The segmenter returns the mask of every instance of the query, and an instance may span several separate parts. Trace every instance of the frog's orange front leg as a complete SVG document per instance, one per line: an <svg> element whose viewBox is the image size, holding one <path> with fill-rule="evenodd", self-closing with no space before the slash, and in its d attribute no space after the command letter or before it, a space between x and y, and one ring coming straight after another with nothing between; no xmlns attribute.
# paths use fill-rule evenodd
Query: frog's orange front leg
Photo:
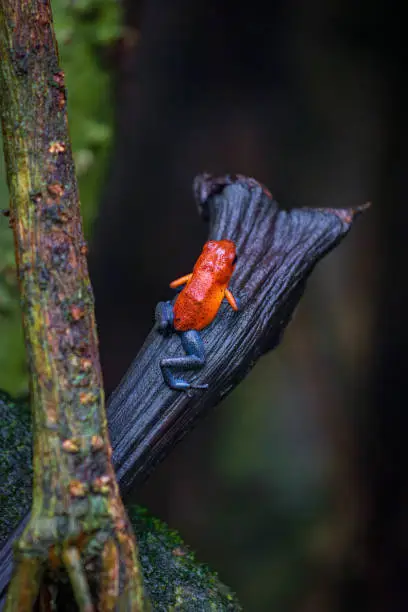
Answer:
<svg viewBox="0 0 408 612"><path fill-rule="evenodd" d="M190 279L192 277L192 273L190 273L175 280L170 283L170 288L176 288L182 285L187 283Z"/></svg>
<svg viewBox="0 0 408 612"><path fill-rule="evenodd" d="M229 289L226 289L225 292L225 296L228 302L235 312L239 310L239 307L236 300L233 295Z"/></svg>

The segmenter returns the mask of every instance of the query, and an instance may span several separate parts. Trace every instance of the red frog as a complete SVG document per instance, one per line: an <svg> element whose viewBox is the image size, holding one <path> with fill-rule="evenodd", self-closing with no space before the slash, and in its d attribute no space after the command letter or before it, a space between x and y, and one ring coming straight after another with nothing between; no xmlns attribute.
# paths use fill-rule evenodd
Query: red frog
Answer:
<svg viewBox="0 0 408 612"><path fill-rule="evenodd" d="M172 370L196 370L202 368L205 363L205 352L202 338L199 332L210 324L216 316L224 297L234 310L238 311L238 304L228 287L237 260L235 242L225 239L217 241L211 240L204 245L202 252L195 265L192 273L177 279L170 284L171 289L185 285L177 297L174 304L170 302L160 302L156 308L156 318L159 332L166 336L173 331L179 333L186 356L182 357L163 358L160 363L165 382L173 389L184 390L191 388L205 389L209 386L205 384L195 385L175 376Z"/></svg>

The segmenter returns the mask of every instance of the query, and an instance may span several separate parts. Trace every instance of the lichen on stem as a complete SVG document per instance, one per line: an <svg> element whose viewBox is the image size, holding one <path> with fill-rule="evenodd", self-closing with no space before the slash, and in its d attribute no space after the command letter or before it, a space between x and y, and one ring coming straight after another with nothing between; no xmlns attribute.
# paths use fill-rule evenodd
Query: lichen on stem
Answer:
<svg viewBox="0 0 408 612"><path fill-rule="evenodd" d="M86 262L86 250L81 223L78 192L68 130L64 76L60 67L49 0L0 0L0 104L7 177L10 194L10 223L13 230L29 373L34 437L34 476L32 512L29 522L16 546L16 566L9 590L6 610L29 610L39 596L62 576L70 580L72 590L80 610L114 610L120 604L124 609L139 611L149 608L144 595L135 539L121 500L111 461L111 448L108 434L92 292Z"/></svg>

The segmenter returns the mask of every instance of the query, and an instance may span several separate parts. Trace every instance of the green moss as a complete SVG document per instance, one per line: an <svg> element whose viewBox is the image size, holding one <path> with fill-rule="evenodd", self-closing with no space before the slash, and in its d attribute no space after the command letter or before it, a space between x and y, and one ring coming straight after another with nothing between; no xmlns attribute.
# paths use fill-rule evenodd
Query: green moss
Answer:
<svg viewBox="0 0 408 612"><path fill-rule="evenodd" d="M193 553L187 548L177 532L171 530L161 521L150 516L147 511L137 506L132 506L128 511L136 533L143 572L145 585L155 610L159 612L167 612L171 610L182 610L194 612L227 611L237 611L242 609L237 600L228 588L219 581L217 574L213 572L205 565L201 564L196 561Z"/></svg>
<svg viewBox="0 0 408 612"><path fill-rule="evenodd" d="M171 530L161 521L149 515L146 510L137 506L133 506L127 509L136 533L145 584L155 611L160 612L179 611L200 612L238 612L241 608L236 598L227 587L220 582L216 574L206 566L196 561L194 555L185 545L177 532ZM0 547L24 516L31 503L31 479L32 475L31 454L30 411L27 401L15 401L6 393L0 391L0 508Z"/></svg>
<svg viewBox="0 0 408 612"><path fill-rule="evenodd" d="M0 391L0 509L0 546L3 541L16 526L23 516L22 509L29 507L31 502L31 438L29 434L30 420L30 411L27 401L13 401L9 395Z"/></svg>

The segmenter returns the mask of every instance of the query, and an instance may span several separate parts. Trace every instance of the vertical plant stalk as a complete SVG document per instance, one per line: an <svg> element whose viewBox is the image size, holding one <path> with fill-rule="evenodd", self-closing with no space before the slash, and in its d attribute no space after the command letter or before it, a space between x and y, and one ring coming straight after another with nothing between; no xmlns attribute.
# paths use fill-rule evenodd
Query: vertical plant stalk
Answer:
<svg viewBox="0 0 408 612"><path fill-rule="evenodd" d="M40 593L42 602L49 594L47 584L57 582L59 577L68 577L80 611L125 609L138 611L147 609L148 604L144 597L136 543L120 496L111 461L111 448L108 435L92 293L86 262L86 249L81 224L78 192L68 130L64 74L60 68L49 0L0 0L0 103L7 176L10 193L10 223L13 229L29 372L34 431L34 486L31 518L16 548L16 564L7 601L7 611L29 611Z"/></svg>

